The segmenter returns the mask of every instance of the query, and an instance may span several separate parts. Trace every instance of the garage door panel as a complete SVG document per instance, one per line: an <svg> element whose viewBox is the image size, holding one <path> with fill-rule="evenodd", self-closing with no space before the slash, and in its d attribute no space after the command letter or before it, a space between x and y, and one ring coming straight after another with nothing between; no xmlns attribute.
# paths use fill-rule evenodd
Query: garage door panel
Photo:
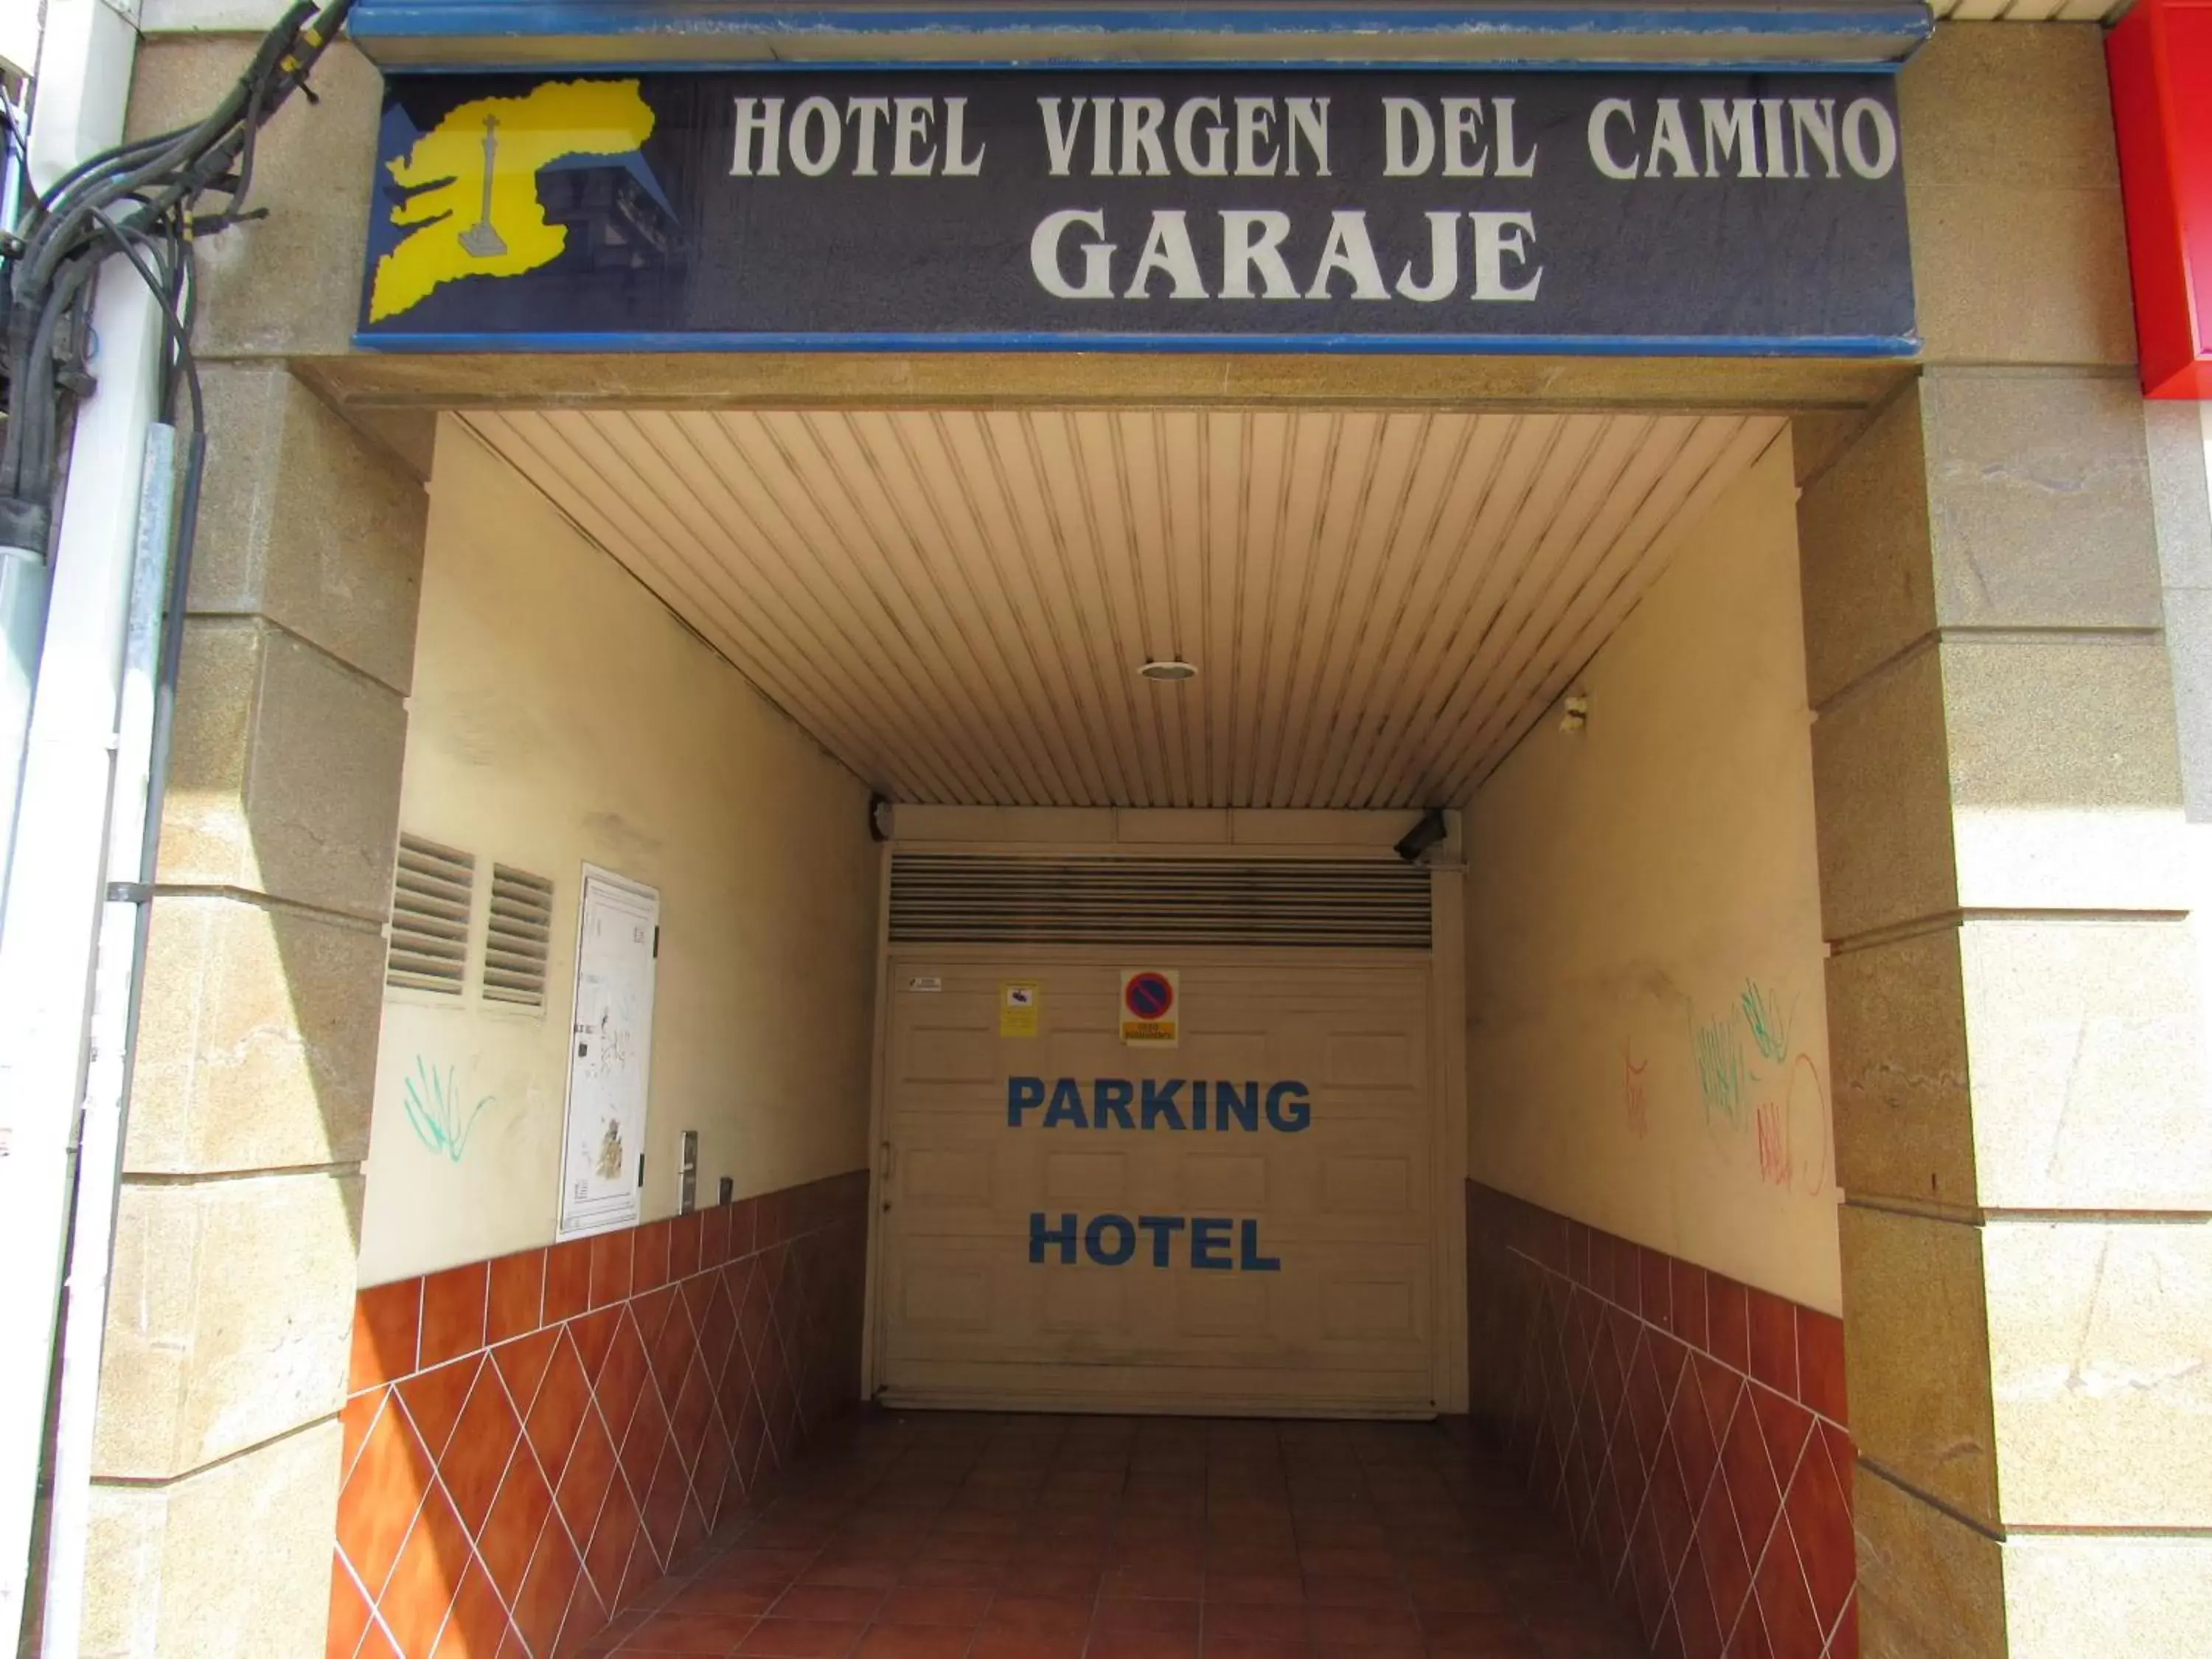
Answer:
<svg viewBox="0 0 2212 1659"><path fill-rule="evenodd" d="M1376 1215L1405 1216L1417 1206L1424 1182L1415 1160L1408 1156L1348 1155L1327 1159L1322 1164L1321 1212L1331 1216Z"/></svg>
<svg viewBox="0 0 2212 1659"><path fill-rule="evenodd" d="M914 1029L904 1034L904 1050L910 1057L907 1064L907 1078L918 1084L988 1086L999 1073L994 1034L983 1024L987 1008L971 1028L935 1024Z"/></svg>
<svg viewBox="0 0 2212 1659"><path fill-rule="evenodd" d="M1319 1336L1325 1342L1353 1345L1365 1352L1376 1344L1394 1343L1425 1351L1426 1334L1421 1316L1421 1285L1414 1275L1380 1277L1370 1273L1347 1273L1323 1276L1318 1310Z"/></svg>
<svg viewBox="0 0 2212 1659"><path fill-rule="evenodd" d="M1314 1372L1294 1400L1255 1382L1250 1374L1209 1364L1133 1367L1111 1363L1032 1366L917 1361L885 1392L888 1401L980 1409L1016 1408L1073 1413L1166 1413L1180 1414L1313 1416L1428 1415L1431 1390L1427 1370L1346 1370Z"/></svg>
<svg viewBox="0 0 2212 1659"><path fill-rule="evenodd" d="M1130 1322L1130 1285L1122 1276L1107 1272L1084 1273L1079 1271L1061 1277L1041 1299L1041 1325L1045 1331L1066 1335L1079 1334L1097 1340L1115 1352L1134 1352L1137 1345Z"/></svg>
<svg viewBox="0 0 2212 1659"><path fill-rule="evenodd" d="M970 1253L947 1255L915 1254L893 1277L892 1298L913 1345L924 1349L945 1332L969 1337L985 1336L996 1327L995 1264Z"/></svg>
<svg viewBox="0 0 2212 1659"><path fill-rule="evenodd" d="M994 1212L1002 1207L1002 1201L994 1191L994 1161L988 1149L973 1146L916 1147L908 1156L903 1182L903 1200L910 1207L940 1210L951 1208Z"/></svg>
<svg viewBox="0 0 2212 1659"><path fill-rule="evenodd" d="M1047 1077L1070 1076L1093 1078L1103 1075L1115 1075L1123 1053L1115 1029L1102 1024L1094 1028L1074 1030L1055 1027L1043 1045L1047 1063L1038 1073ZM1005 1046L1008 1066L1018 1068L1018 1057L1038 1046L1032 1041L1009 1041ZM1048 1020L1054 1012L1048 1001L1045 1015Z"/></svg>
<svg viewBox="0 0 2212 1659"><path fill-rule="evenodd" d="M1280 1315L1270 1300L1276 1287L1267 1280L1249 1275L1196 1277L1178 1285L1171 1299L1175 1312L1175 1331L1177 1335L1203 1339L1230 1339L1240 1344L1255 1340L1265 1340L1275 1335Z"/></svg>
<svg viewBox="0 0 2212 1659"><path fill-rule="evenodd" d="M1042 1158L1043 1176L1041 1190L1050 1203L1082 1205L1095 1209L1124 1205L1131 1195L1130 1158L1118 1152L1049 1152Z"/></svg>
<svg viewBox="0 0 2212 1659"><path fill-rule="evenodd" d="M1269 1207L1269 1159L1257 1155L1241 1156L1194 1153L1176 1161L1176 1189L1180 1208L1195 1212L1262 1212Z"/></svg>
<svg viewBox="0 0 2212 1659"><path fill-rule="evenodd" d="M1278 954L1182 970L1179 1048L1125 1047L1115 1024L1121 964L1023 959L915 969L941 980L942 994L894 994L885 1128L896 1152L883 1237L882 1382L892 1401L1117 1410L1421 1412L1431 1404L1434 1333L1428 969L1397 957L1364 965L1285 963ZM999 1036L999 987L1012 979L1040 985L1038 1036ZM1189 1125L1201 1081L1208 1106L1206 1127L1142 1127L1144 1086L1180 1081L1176 1115ZM1099 1078L1130 1083L1132 1127L1099 1108ZM1010 1079L1042 1079L1047 1103L1009 1115ZM1045 1122L1061 1079L1080 1097L1085 1121ZM1268 1116L1267 1091L1285 1081L1304 1085L1304 1124L1292 1093ZM1222 1112L1224 1091L1253 1103L1254 1128ZM1203 1219L1215 1260L1197 1263L1192 1222Z"/></svg>
<svg viewBox="0 0 2212 1659"><path fill-rule="evenodd" d="M1358 1089L1378 1088L1409 1088L1416 1083L1422 1058L1418 1036L1400 1031L1383 1032L1353 1030L1333 1032L1328 1038L1321 1076L1323 1082L1334 1087Z"/></svg>

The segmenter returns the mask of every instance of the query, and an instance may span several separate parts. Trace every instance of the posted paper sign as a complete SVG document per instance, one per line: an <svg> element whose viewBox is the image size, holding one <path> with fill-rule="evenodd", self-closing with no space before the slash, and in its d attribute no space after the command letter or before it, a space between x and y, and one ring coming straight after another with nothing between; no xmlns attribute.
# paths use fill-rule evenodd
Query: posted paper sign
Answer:
<svg viewBox="0 0 2212 1659"><path fill-rule="evenodd" d="M1032 981L1004 981L1000 987L1000 1035L1003 1037L1036 1037L1042 993L1041 983Z"/></svg>

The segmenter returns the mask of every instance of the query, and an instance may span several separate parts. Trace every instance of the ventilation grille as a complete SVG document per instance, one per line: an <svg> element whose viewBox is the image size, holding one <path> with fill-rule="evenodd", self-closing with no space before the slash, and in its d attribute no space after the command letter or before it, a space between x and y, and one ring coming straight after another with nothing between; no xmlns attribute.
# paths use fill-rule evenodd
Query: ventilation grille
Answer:
<svg viewBox="0 0 2212 1659"><path fill-rule="evenodd" d="M489 920L483 977L483 995L489 1000L542 1008L547 976L554 885L549 879L496 863L493 867Z"/></svg>
<svg viewBox="0 0 2212 1659"><path fill-rule="evenodd" d="M1430 875L1423 867L1395 861L1280 860L1245 863L1205 860L1066 859L899 852L893 859L890 933L892 943L1137 944L1425 949L1431 944Z"/></svg>
<svg viewBox="0 0 2212 1659"><path fill-rule="evenodd" d="M476 863L472 856L416 836L401 835L392 908L386 985L458 996L463 991Z"/></svg>

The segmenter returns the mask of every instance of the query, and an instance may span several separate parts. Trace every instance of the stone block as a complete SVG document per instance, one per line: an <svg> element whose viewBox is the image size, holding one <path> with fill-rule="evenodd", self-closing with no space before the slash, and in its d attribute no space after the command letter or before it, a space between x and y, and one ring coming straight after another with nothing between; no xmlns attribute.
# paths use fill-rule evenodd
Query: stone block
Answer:
<svg viewBox="0 0 2212 1659"><path fill-rule="evenodd" d="M321 1659L325 1650L342 1432L336 1421L323 1421L177 1481L146 1486L94 1483L90 1510L83 1659L206 1659L210 1656L254 1656L256 1659Z"/></svg>
<svg viewBox="0 0 2212 1659"><path fill-rule="evenodd" d="M2134 361L2135 343L2115 154L2099 29L2093 24L1944 24L1899 76L1899 93L1915 282L1926 362L2127 365Z"/></svg>
<svg viewBox="0 0 2212 1659"><path fill-rule="evenodd" d="M1998 1542L1869 1469L1862 1460L1854 1483L1861 1659L2018 1659L2018 1650L2008 1647L2004 1564Z"/></svg>
<svg viewBox="0 0 2212 1659"><path fill-rule="evenodd" d="M2212 1538L2032 1535L2010 1540L2004 1551L2004 1598L2009 1659L2081 1659L2084 1656L2125 1656L2125 1659L2200 1659L2212 1629Z"/></svg>
<svg viewBox="0 0 2212 1659"><path fill-rule="evenodd" d="M2159 555L2140 395L2131 375L1932 370L1921 383L1939 620L1948 628L2158 628L2160 620Z"/></svg>
<svg viewBox="0 0 2212 1659"><path fill-rule="evenodd" d="M345 353L361 308L362 274L382 94L380 74L349 42L339 41L319 62L312 83L319 102L293 98L271 118L259 137L248 208L269 210L269 217L234 227L198 244L201 310L197 343L202 359ZM137 56L126 125L134 138L198 120L227 93L243 70L258 40L251 35L179 34L147 38Z"/></svg>
<svg viewBox="0 0 2212 1659"><path fill-rule="evenodd" d="M352 1328L361 1184L358 1176L317 1173L191 1182L125 1181L119 1206L94 1467L100 1479L167 1480L338 1411L344 1397Z"/></svg>
<svg viewBox="0 0 2212 1659"><path fill-rule="evenodd" d="M2163 595L2166 622L2164 641L2172 679L2185 816L2192 823L2212 822L2212 586L2203 587L2168 587Z"/></svg>
<svg viewBox="0 0 2212 1659"><path fill-rule="evenodd" d="M261 614L404 696L411 678L428 501L421 484L389 455L368 443L279 364L210 365L204 373L210 441L192 572L191 605L195 613Z"/></svg>
<svg viewBox="0 0 2212 1659"><path fill-rule="evenodd" d="M1854 408L1802 410L1792 413L1790 420L1792 470L1795 481L1802 489L1819 478L1861 438L1882 410Z"/></svg>
<svg viewBox="0 0 2212 1659"><path fill-rule="evenodd" d="M1899 76L1899 94L1906 172L1914 184L1966 186L2020 185L2084 189L2117 189L2118 175L2100 30L2093 23L2027 25L1945 21Z"/></svg>
<svg viewBox="0 0 2212 1659"><path fill-rule="evenodd" d="M1989 1222L1983 1249L2002 1518L2008 1528L2212 1528L2212 1218L2124 1222Z"/></svg>
<svg viewBox="0 0 2212 1659"><path fill-rule="evenodd" d="M354 672L316 647L258 619L222 618L189 623L180 677L173 775L166 805L159 878L164 884L237 888L381 922L388 909L405 731L404 702L389 688Z"/></svg>
<svg viewBox="0 0 2212 1659"><path fill-rule="evenodd" d="M1923 186L1907 185L1907 207L1923 360L1931 363L2037 364L2122 367L2134 362L2136 346L2122 207L2118 191L1984 185Z"/></svg>
<svg viewBox="0 0 2212 1659"><path fill-rule="evenodd" d="M1967 1079L1971 1080L1975 1202L1995 1209L2212 1211L2212 1078L2207 1078L2196 945L2188 926L2177 921L2003 920L1972 920L1960 929ZM1968 1103L1962 1089L1953 1109L1963 1121Z"/></svg>
<svg viewBox="0 0 2212 1659"><path fill-rule="evenodd" d="M1849 1193L1948 1206L2045 1210L2212 1210L2212 1136L2194 939L2182 922L2160 920L1975 919L1836 954L1826 964L1838 1182Z"/></svg>
<svg viewBox="0 0 2212 1659"><path fill-rule="evenodd" d="M1920 398L1917 386L1893 399L1872 424L1800 497L1797 514L1809 702L1819 708L1869 672L1933 631L1936 623Z"/></svg>
<svg viewBox="0 0 2212 1659"><path fill-rule="evenodd" d="M1936 648L1917 651L1857 685L1850 695L1824 709L1812 728L1812 741L1823 932L1832 941L1949 913L1958 903L1953 849L1942 663Z"/></svg>
<svg viewBox="0 0 2212 1659"><path fill-rule="evenodd" d="M2158 532L2158 550L2162 582L2169 587L2212 587L2212 501L2208 501L2205 431L2200 404L2188 401L2141 401L2151 489Z"/></svg>
<svg viewBox="0 0 2212 1659"><path fill-rule="evenodd" d="M1990 1346L1984 1304L1981 1229L1971 1224L1870 1208L1849 1201L1838 1211L1850 1421L1859 1450L1908 1485L1979 1522L1996 1524L1997 1482L1990 1383Z"/></svg>
<svg viewBox="0 0 2212 1659"><path fill-rule="evenodd" d="M1968 1084L1968 1045L1959 933L1954 925L1940 924L1929 931L1831 955L1826 974L1838 1181L1843 1190L1862 1198L1878 1195L1964 1207L1975 1202L1975 1149Z"/></svg>
<svg viewBox="0 0 2212 1659"><path fill-rule="evenodd" d="M2165 652L2156 635L2118 635L1960 640L1942 646L1943 725L1948 746L1958 903L1977 909L2186 910L2196 889L2184 826L2171 680Z"/></svg>
<svg viewBox="0 0 2212 1659"><path fill-rule="evenodd" d="M364 923L223 897L163 895L155 903L135 1062L125 1167L135 1173L238 1172L360 1161L367 1156L386 947L380 932Z"/></svg>

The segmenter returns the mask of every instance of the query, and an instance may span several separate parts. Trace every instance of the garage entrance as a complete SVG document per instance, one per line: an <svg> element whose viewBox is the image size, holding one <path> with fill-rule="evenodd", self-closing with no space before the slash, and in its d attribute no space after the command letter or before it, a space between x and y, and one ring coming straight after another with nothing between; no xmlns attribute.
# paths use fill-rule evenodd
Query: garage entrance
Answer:
<svg viewBox="0 0 2212 1659"><path fill-rule="evenodd" d="M892 861L878 1268L878 1389L890 1403L1187 1413L1431 1414L1445 1387L1438 1327L1460 1293L1437 1205L1440 1144L1430 872L1385 854L1380 860L1100 859L898 854Z"/></svg>
<svg viewBox="0 0 2212 1659"><path fill-rule="evenodd" d="M1674 544L1778 443L1784 422L1765 414L1072 407L1018 410L470 411L454 436L492 449L881 795L889 849L877 995L869 1391L893 1403L1018 1408L1423 1415L1465 1408L1465 927L1456 808L1521 743L1665 569ZM1155 971L1177 1000L1164 1031L1125 1030L1124 982Z"/></svg>
<svg viewBox="0 0 2212 1659"><path fill-rule="evenodd" d="M592 1400L615 1457L581 1463L595 1436L532 1449L556 1499L597 1467L621 1488L561 1511L597 1602L610 1613L805 1449L854 1392L891 1411L1156 1419L1480 1418L1651 1632L1671 1617L1838 1630L1851 1584L1833 1295L1837 1273L1789 422L1775 410L1042 403L980 408L964 406L468 407L439 417L402 824L465 888L471 860L494 879L447 904L449 983L386 991L374 1141L361 1248L378 1274L362 1304L429 1310L472 1257L528 1293L525 1168L571 1155L574 1126L508 1103L562 1100L569 1063L568 870L609 870L656 896L651 1089L639 1123L582 1126L611 1200L637 1193L637 1224L556 1245L541 1269L548 1376ZM390 1602L371 1439L340 1498L343 1563L379 1610ZM549 884L542 1003L504 1001L518 872ZM420 1346L408 1371L358 1391L362 1413L415 1425L453 1360ZM1381 1561L1370 1595L1413 1595L1411 1574ZM497 926L500 976L477 964Z"/></svg>

